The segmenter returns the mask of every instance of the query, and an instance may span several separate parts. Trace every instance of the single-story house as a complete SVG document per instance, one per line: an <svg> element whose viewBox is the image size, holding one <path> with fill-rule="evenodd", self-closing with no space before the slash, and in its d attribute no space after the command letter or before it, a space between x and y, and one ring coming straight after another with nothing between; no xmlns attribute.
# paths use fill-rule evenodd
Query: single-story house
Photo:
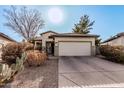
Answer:
<svg viewBox="0 0 124 93"><path fill-rule="evenodd" d="M6 45L7 43L16 42L16 41L11 38L3 33L0 32L0 48L2 45Z"/></svg>
<svg viewBox="0 0 124 93"><path fill-rule="evenodd" d="M101 43L101 45L105 45L118 46L124 46L124 32L120 32L122 33L119 33L114 36L113 36Z"/></svg>
<svg viewBox="0 0 124 93"><path fill-rule="evenodd" d="M16 41L11 38L3 33L0 32L0 57L1 59L2 47L3 46L7 44L7 43L16 42Z"/></svg>
<svg viewBox="0 0 124 93"><path fill-rule="evenodd" d="M36 38L35 41L35 46L38 42L38 44L40 43L43 49L41 50L45 50L48 54L53 54L55 56L88 56L95 55L96 50L95 49L95 39L99 36L97 35L87 34L83 34L67 33L57 33L52 31L48 31L43 33L42 32L41 36Z"/></svg>

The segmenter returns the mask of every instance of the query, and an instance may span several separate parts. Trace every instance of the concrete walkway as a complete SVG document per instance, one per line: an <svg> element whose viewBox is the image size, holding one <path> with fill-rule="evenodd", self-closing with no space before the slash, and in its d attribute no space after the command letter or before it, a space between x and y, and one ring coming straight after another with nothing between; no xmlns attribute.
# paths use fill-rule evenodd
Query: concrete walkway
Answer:
<svg viewBox="0 0 124 93"><path fill-rule="evenodd" d="M115 63L102 59L95 57L60 57L59 60L59 87L62 88L85 87L124 87L124 65L119 64Z"/></svg>

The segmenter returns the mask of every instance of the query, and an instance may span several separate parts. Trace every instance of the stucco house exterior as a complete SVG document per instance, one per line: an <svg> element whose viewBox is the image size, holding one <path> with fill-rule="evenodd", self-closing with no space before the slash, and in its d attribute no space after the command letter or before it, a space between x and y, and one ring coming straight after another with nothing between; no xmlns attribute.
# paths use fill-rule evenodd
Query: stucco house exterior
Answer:
<svg viewBox="0 0 124 93"><path fill-rule="evenodd" d="M124 46L124 32L120 33L119 33L112 37L108 39L101 43L101 45L105 45L118 46Z"/></svg>
<svg viewBox="0 0 124 93"><path fill-rule="evenodd" d="M7 43L16 42L16 41L11 38L3 33L0 32L0 59L1 57L2 46L6 45Z"/></svg>
<svg viewBox="0 0 124 93"><path fill-rule="evenodd" d="M11 38L3 33L0 32L0 45L6 45L8 43L13 42L17 42Z"/></svg>
<svg viewBox="0 0 124 93"><path fill-rule="evenodd" d="M49 54L51 54L55 56L88 56L95 55L96 50L95 47L95 39L99 36L97 35L87 34L83 34L67 33L57 33L52 31L49 31L42 33L41 36L36 38L35 41L35 45L37 45L37 43L42 45L42 50L43 50Z"/></svg>

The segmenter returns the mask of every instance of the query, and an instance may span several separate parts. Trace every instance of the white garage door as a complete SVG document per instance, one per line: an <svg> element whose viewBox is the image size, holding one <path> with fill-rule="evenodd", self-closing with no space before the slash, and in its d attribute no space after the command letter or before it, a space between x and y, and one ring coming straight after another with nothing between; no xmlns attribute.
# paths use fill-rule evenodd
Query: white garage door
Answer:
<svg viewBox="0 0 124 93"><path fill-rule="evenodd" d="M59 56L90 56L91 54L91 43L89 42L59 42Z"/></svg>

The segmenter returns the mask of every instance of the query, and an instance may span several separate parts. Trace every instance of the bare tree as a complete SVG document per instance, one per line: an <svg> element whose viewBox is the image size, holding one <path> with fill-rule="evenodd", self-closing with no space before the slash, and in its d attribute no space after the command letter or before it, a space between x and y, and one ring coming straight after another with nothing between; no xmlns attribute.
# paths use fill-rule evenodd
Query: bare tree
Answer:
<svg viewBox="0 0 124 93"><path fill-rule="evenodd" d="M44 23L43 18L42 20L41 14L38 10L34 9L27 9L27 7L21 7L20 10L16 10L18 9L14 6L11 6L10 9L4 9L5 14L4 15L7 20L7 23L6 21L5 26L9 27L10 28L23 37L28 41L35 37L35 36L39 30L40 29L43 27Z"/></svg>

